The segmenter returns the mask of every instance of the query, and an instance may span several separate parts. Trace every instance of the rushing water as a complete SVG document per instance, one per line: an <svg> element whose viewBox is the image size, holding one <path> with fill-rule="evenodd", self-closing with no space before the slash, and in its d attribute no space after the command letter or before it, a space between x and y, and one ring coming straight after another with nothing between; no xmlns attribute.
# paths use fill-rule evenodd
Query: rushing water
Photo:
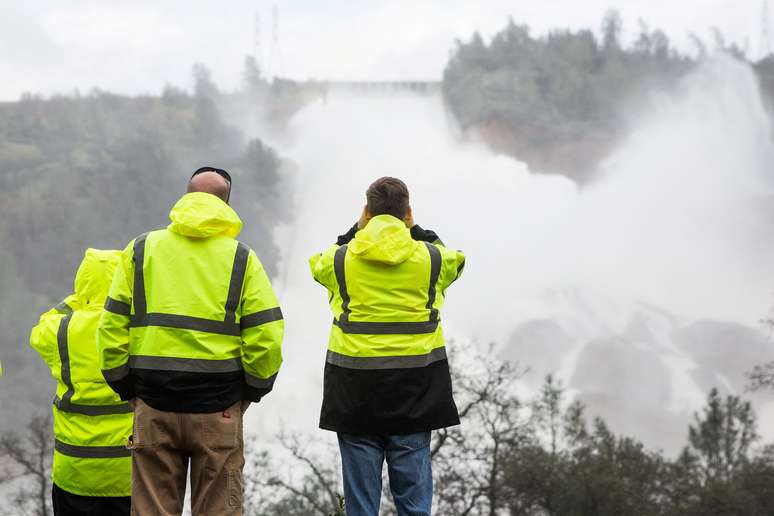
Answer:
<svg viewBox="0 0 774 516"><path fill-rule="evenodd" d="M285 364L272 395L250 412L250 428L262 433L276 431L278 416L289 429L315 429L322 390L322 371L330 319L324 290L310 278L307 258L328 246L357 220L369 182L387 174L403 178L409 186L416 222L436 230L447 245L464 250L469 258L463 278L449 289L443 320L446 333L456 338L451 354L490 340L499 344L505 354L528 364L534 359L557 373L581 395L590 358L619 360L621 352L637 351L611 377L595 378L597 389L613 391L626 382L637 356L651 357L655 366L625 395L680 416L669 423L679 425L699 407L707 390L695 374L704 367L685 345L684 330L699 320L722 321L754 327L770 308L774 271L771 208L774 154L770 127L752 71L744 65L720 58L703 66L670 93L632 110L631 134L600 168L596 181L581 188L566 177L531 174L525 165L474 142L463 143L454 133L440 98L405 95L360 97L334 94L305 108L291 122L292 143L280 144L280 152L294 162L295 223L276 232L285 254L278 288L286 320ZM524 343L522 328L536 321L552 321L567 341L563 348L542 354L543 342ZM635 429L641 413L630 414ZM739 391L742 385L726 382L729 389ZM600 413L614 409L601 403ZM588 347L601 339L606 346ZM728 354L747 352L728 348ZM681 425L674 435L685 435Z"/></svg>

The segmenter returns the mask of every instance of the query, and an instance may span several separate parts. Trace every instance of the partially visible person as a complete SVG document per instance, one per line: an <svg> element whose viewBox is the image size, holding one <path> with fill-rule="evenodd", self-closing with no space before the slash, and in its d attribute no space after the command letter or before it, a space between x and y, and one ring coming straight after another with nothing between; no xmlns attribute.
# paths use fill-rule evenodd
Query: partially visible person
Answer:
<svg viewBox="0 0 774 516"><path fill-rule="evenodd" d="M237 515L242 514L243 428L242 415L251 402L258 402L272 389L282 361L283 317L274 291L258 257L248 246L236 240L243 224L229 204L231 177L225 170L204 166L192 175L186 193L171 210L169 227L136 237L124 250L109 293L97 338L103 376L122 399L135 403L135 420L131 442L133 471L132 500L134 513L142 515L179 515L182 511L190 463L192 516Z"/></svg>
<svg viewBox="0 0 774 516"><path fill-rule="evenodd" d="M53 402L54 430L53 490L52 495L54 514L58 516L95 515L130 515L131 453L125 446L132 429L131 408L109 387L101 374L95 339L97 327L114 272L120 258L120 251L88 249L75 277L75 292L54 308L43 314L31 333L30 344L43 358L57 382L56 394Z"/></svg>
<svg viewBox="0 0 774 516"><path fill-rule="evenodd" d="M334 319L330 334L325 372L320 427L337 432L342 462L346 512L348 516L379 516L383 462L387 463L391 491L399 516L430 515L432 505L431 430L460 424L454 400L440 316L446 290L461 274L465 259L461 252L447 249L433 231L425 230L414 223L407 186L397 178L383 177L369 186L361 219L330 248L310 259L311 272L315 280L327 288Z"/></svg>

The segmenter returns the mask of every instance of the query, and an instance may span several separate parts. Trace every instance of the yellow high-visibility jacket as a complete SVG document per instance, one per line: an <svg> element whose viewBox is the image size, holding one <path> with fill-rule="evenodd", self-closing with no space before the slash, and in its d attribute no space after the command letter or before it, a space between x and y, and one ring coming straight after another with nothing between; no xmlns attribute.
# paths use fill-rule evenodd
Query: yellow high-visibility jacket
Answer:
<svg viewBox="0 0 774 516"><path fill-rule="evenodd" d="M459 419L453 397L440 315L446 288L461 275L465 256L440 244L415 240L402 220L389 215L374 216L347 245L335 245L310 259L311 272L315 280L328 289L330 307L335 318L330 332L324 383L324 396L320 422L321 428L352 434L407 434L459 424Z"/></svg>
<svg viewBox="0 0 774 516"><path fill-rule="evenodd" d="M101 369L109 383L124 400L137 396L158 410L181 412L217 412L240 400L258 401L271 390L282 361L281 348L284 324L277 299L259 259L253 251L235 239L243 226L239 217L225 202L208 193L189 193L182 197L171 210L169 228L147 233L133 240L124 250L107 299L97 337Z"/></svg>
<svg viewBox="0 0 774 516"><path fill-rule="evenodd" d="M38 325L33 328L30 339L31 346L38 352L50 368L57 385L53 408L55 443L53 467L53 481L60 488L71 493L84 496L122 497L131 495L131 457L125 443L132 431L132 416L130 407L118 397L106 383L100 371L95 339L97 326L112 277L121 252L88 249L75 277L75 292L56 307L43 314Z"/></svg>

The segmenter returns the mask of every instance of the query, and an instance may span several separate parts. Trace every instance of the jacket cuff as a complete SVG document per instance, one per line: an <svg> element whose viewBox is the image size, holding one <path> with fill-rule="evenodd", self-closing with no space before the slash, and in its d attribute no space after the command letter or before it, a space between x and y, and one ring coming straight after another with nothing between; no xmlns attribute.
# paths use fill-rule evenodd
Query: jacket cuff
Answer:
<svg viewBox="0 0 774 516"><path fill-rule="evenodd" d="M437 243L443 245L443 243L435 232L431 230L426 230L422 228L416 223L410 230L411 236L414 240L427 242L432 243Z"/></svg>
<svg viewBox="0 0 774 516"><path fill-rule="evenodd" d="M347 244L354 238L358 230L358 225L356 222L347 232L342 235L339 235L337 239L336 244L340 246Z"/></svg>
<svg viewBox="0 0 774 516"><path fill-rule="evenodd" d="M242 387L242 399L256 403L260 401L262 397L272 391L277 374L265 379L259 378L246 373L244 375Z"/></svg>
<svg viewBox="0 0 774 516"><path fill-rule="evenodd" d="M259 403L263 396L267 394L271 390L263 389L259 389L243 383L242 392L242 400L249 401L253 403Z"/></svg>
<svg viewBox="0 0 774 516"><path fill-rule="evenodd" d="M130 375L122 379L111 381L107 381L109 387L117 393L120 397L122 401L127 401L135 397L134 385Z"/></svg>

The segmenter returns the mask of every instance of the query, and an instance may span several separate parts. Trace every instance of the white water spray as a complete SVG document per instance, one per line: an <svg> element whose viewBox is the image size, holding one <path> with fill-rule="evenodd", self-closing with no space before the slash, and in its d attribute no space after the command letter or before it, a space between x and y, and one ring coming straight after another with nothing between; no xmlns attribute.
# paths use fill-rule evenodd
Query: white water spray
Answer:
<svg viewBox="0 0 774 516"><path fill-rule="evenodd" d="M539 318L558 321L575 346L552 366L569 381L588 341L619 334L642 306L659 307L684 322L710 318L753 324L769 310L774 274L774 245L766 241L772 226L767 208L774 188L770 165L774 160L771 131L751 69L725 58L705 65L684 81L677 94L664 97L634 123L635 130L603 166L599 178L584 190L565 177L531 174L523 164L473 143L461 144L452 133L440 99L414 96L350 97L334 95L301 111L290 123L297 143L279 151L300 165L295 184L296 200L295 225L280 230L279 241L285 244L284 281L279 293L286 319L285 364L274 393L250 417L258 430L273 431L276 413L293 429L314 430L322 394L322 372L330 320L325 291L311 279L306 261L311 254L323 250L355 222L364 203L364 191L374 178L391 174L407 181L416 222L437 232L448 246L464 250L469 258L463 278L449 289L443 317L446 333L458 338L457 346L472 346L471 341L506 343L518 324ZM689 376L694 363L654 323L653 332L662 336L646 352L659 354L669 373L655 380L669 385L672 393L666 405L673 410L698 410L702 392Z"/></svg>

